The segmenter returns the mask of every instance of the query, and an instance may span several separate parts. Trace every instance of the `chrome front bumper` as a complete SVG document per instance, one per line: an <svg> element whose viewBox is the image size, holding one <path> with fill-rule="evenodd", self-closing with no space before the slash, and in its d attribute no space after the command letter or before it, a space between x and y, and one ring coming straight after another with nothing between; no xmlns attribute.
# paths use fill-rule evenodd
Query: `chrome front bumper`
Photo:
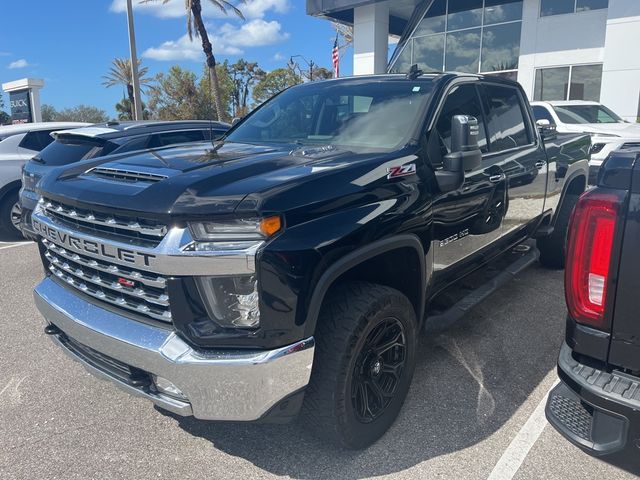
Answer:
<svg viewBox="0 0 640 480"><path fill-rule="evenodd" d="M189 346L172 330L135 321L102 308L87 301L47 277L36 288L34 292L36 306L49 324L53 324L74 341L125 364L169 380L180 389L188 400L181 400L166 395L130 385L89 363L65 346L58 336L52 336L71 358L79 361L93 374L108 379L130 393L143 396L162 408L183 416L193 416L199 419L231 421L251 421L259 419L281 400L305 387L309 381L314 353L314 339L310 338L292 345L269 351L223 350L198 351Z"/></svg>

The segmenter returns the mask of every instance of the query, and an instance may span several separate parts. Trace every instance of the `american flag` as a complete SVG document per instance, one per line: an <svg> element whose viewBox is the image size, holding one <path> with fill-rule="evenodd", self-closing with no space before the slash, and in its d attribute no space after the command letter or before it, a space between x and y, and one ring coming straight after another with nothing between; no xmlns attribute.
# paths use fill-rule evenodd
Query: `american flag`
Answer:
<svg viewBox="0 0 640 480"><path fill-rule="evenodd" d="M338 41L338 35L336 35L336 37L332 53L332 59L334 74L334 78L339 78L340 76L340 55Z"/></svg>

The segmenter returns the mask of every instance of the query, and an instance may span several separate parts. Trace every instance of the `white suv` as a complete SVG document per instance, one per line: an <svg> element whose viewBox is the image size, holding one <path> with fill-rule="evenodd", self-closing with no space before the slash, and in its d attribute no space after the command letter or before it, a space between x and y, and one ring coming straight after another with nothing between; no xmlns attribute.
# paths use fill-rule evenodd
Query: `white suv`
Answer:
<svg viewBox="0 0 640 480"><path fill-rule="evenodd" d="M550 101L546 102L531 102L536 121L547 120L551 125L555 125L558 133L587 133L591 135L592 141L590 167L590 183L594 183L597 172L604 159L614 150L638 147L640 146L640 125L627 122L605 106L596 102L582 101Z"/></svg>
<svg viewBox="0 0 640 480"><path fill-rule="evenodd" d="M77 122L42 122L5 126L0 126L0 239L6 236L15 238L19 236L20 207L18 201L18 194L21 184L21 170L26 161L31 158L53 141L51 133L58 130L77 128L89 124Z"/></svg>

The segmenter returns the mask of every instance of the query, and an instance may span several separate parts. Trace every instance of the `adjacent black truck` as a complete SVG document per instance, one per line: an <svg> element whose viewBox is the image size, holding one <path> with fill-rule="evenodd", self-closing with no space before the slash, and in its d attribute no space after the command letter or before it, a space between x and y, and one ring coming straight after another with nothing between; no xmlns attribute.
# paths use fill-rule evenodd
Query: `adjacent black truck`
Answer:
<svg viewBox="0 0 640 480"><path fill-rule="evenodd" d="M259 107L217 142L177 146L82 162L54 171L39 182L40 201L32 216L47 276L35 289L35 302L48 323L44 330L69 354L93 372L173 413L211 420L282 422L303 415L306 423L321 436L349 448L363 448L378 439L394 421L407 394L415 366L419 331L444 327L456 315L424 315L434 296L527 238L537 238L541 263L558 269L564 265L564 240L569 216L587 181L589 136L561 135L537 127L520 85L497 77L450 74L426 75L414 70L408 75L382 75L310 83L288 89ZM487 294L485 290L464 302L467 306Z"/></svg>
<svg viewBox="0 0 640 480"><path fill-rule="evenodd" d="M640 291L640 251L637 246L640 235L640 149L612 152L601 168L596 187L580 198L571 219L568 236L565 286L568 309L566 336L558 361L558 370L561 382L550 394L546 409L547 417L553 426L572 442L591 454L637 472L640 467L640 327L638 308L640 302L636 296Z"/></svg>

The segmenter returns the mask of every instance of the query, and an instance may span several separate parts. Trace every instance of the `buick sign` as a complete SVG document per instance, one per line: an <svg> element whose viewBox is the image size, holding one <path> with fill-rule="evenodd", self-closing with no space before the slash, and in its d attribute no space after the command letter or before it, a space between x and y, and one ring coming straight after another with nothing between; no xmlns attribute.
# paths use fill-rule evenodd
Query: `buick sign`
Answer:
<svg viewBox="0 0 640 480"><path fill-rule="evenodd" d="M22 90L20 91L10 92L10 106L12 121L13 124L25 123L29 123L33 121L30 103L30 99L29 90Z"/></svg>

